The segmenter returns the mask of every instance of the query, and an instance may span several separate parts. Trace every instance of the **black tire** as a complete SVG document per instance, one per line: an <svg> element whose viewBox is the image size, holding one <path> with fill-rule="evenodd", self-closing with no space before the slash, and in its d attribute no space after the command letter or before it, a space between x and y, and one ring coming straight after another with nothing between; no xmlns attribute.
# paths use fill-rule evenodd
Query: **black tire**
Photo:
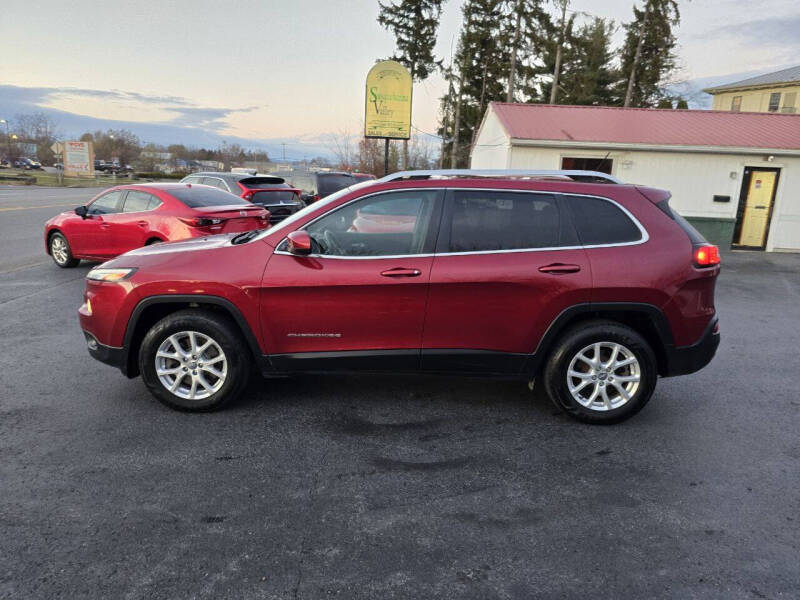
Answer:
<svg viewBox="0 0 800 600"><path fill-rule="evenodd" d="M597 424L611 424L623 421L638 413L651 398L657 381L657 363L653 350L644 338L631 328L614 321L595 320L582 323L564 334L555 345L544 371L544 383L548 395L555 404L573 418L586 423ZM581 351L594 344L605 342L621 345L638 360L638 374L633 374L633 367L621 367L614 372L599 373L595 379L587 382L589 389L581 396L592 408L583 405L575 399L569 388L567 375L570 364ZM639 376L638 386L625 402L619 389L620 383L607 385L614 375L618 377ZM607 409L599 406L603 398L593 401L589 399L594 390L609 389L621 405ZM578 359L575 365L583 365L590 375L593 369ZM582 379L571 379L578 384L582 383ZM599 379L604 379L601 389ZM604 352L611 351L603 347Z"/></svg>
<svg viewBox="0 0 800 600"><path fill-rule="evenodd" d="M139 366L144 382L152 394L161 402L174 409L190 412L205 412L218 410L238 397L247 387L252 372L252 357L248 347L235 323L226 316L215 312L196 309L189 309L176 312L167 316L153 326L147 333L142 342L139 354ZM224 354L227 370L226 376L218 389L206 397L198 399L189 399L172 392L162 383L156 371L156 355L160 346L174 334L180 335L186 332L195 332L215 342ZM203 356L191 363L172 359L169 368L180 368L184 371L192 368L192 364L202 367ZM196 369L206 380L209 375L201 369ZM191 372L187 371L184 377L191 381L192 377ZM212 381L216 379L212 374Z"/></svg>
<svg viewBox="0 0 800 600"><path fill-rule="evenodd" d="M81 261L73 257L69 243L66 237L60 232L56 232L50 235L48 243L50 254L55 264L61 268L75 268Z"/></svg>
<svg viewBox="0 0 800 600"><path fill-rule="evenodd" d="M147 240L145 244L145 246L149 246L161 243L164 241L158 238L152 238L148 240Z"/></svg>

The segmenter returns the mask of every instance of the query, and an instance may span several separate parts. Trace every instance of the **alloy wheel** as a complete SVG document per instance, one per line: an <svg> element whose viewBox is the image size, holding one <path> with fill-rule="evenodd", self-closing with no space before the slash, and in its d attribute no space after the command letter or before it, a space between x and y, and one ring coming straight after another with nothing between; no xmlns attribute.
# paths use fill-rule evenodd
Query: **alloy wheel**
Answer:
<svg viewBox="0 0 800 600"><path fill-rule="evenodd" d="M155 361L156 373L161 384L172 394L181 398L191 400L202 400L216 393L225 383L228 373L228 365L226 356L219 344L206 334L194 331L182 331L168 336L160 345L156 353Z"/></svg>
<svg viewBox="0 0 800 600"><path fill-rule="evenodd" d="M68 246L64 238L59 235L57 235L52 238L50 247L53 258L59 264L64 264L68 262L69 258Z"/></svg>
<svg viewBox="0 0 800 600"><path fill-rule="evenodd" d="M586 408L597 411L610 411L621 407L631 400L639 388L642 373L639 361L631 350L616 342L604 341L594 343L585 347L575 354L568 366L566 379L569 391L575 401Z"/></svg>

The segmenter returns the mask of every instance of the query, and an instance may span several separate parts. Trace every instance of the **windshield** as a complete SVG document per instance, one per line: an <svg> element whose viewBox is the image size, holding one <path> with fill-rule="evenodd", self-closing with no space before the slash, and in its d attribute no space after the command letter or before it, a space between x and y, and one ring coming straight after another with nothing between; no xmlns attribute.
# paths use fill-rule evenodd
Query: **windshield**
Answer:
<svg viewBox="0 0 800 600"><path fill-rule="evenodd" d="M335 202L347 194L351 192L374 184L374 181L365 181L350 186L332 194L321 200L309 205L288 217L276 225L263 231L256 239L260 239L277 231L290 229L293 224L318 208L327 206Z"/></svg>

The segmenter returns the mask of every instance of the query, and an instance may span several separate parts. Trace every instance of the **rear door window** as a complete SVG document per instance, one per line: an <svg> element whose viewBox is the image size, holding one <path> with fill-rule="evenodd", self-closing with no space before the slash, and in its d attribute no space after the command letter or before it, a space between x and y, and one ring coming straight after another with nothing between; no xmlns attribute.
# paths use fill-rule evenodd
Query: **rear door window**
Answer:
<svg viewBox="0 0 800 600"><path fill-rule="evenodd" d="M581 243L585 246L630 243L640 241L643 237L642 232L626 213L619 207L610 201L602 198L582 196L563 196L564 203L569 207L574 224Z"/></svg>
<svg viewBox="0 0 800 600"><path fill-rule="evenodd" d="M116 190L105 194L90 204L88 210L88 214L97 215L116 213L119 211L118 208L119 202L123 193L123 190Z"/></svg>
<svg viewBox="0 0 800 600"><path fill-rule="evenodd" d="M135 191L129 191L125 199L122 213L139 212L150 210L151 201L155 198L150 194L145 192Z"/></svg>
<svg viewBox="0 0 800 600"><path fill-rule="evenodd" d="M562 218L560 206L552 195L522 192L475 191L454 191L450 206L449 241L441 250L452 253L549 248L576 245L577 239L567 219Z"/></svg>
<svg viewBox="0 0 800 600"><path fill-rule="evenodd" d="M202 184L210 186L215 187L224 191L229 191L229 189L221 178L213 177L203 177Z"/></svg>

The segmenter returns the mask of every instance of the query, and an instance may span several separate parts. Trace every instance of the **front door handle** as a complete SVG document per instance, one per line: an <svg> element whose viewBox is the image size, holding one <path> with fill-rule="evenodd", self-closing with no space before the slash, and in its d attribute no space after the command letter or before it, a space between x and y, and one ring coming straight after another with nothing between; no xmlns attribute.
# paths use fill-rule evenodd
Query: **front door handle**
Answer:
<svg viewBox="0 0 800 600"><path fill-rule="evenodd" d="M138 225L142 227L146 227L150 224L148 222L144 220L141 220L137 222Z"/></svg>
<svg viewBox="0 0 800 600"><path fill-rule="evenodd" d="M110 223L104 222L101 225L101 226L103 229L107 229L111 227Z"/></svg>
<svg viewBox="0 0 800 600"><path fill-rule="evenodd" d="M554 274L562 274L575 273L581 270L579 265L558 263L551 264L539 267L539 271L543 273Z"/></svg>
<svg viewBox="0 0 800 600"><path fill-rule="evenodd" d="M412 269L397 267L381 272L381 276L388 277L416 277L421 275L421 271L417 269Z"/></svg>

